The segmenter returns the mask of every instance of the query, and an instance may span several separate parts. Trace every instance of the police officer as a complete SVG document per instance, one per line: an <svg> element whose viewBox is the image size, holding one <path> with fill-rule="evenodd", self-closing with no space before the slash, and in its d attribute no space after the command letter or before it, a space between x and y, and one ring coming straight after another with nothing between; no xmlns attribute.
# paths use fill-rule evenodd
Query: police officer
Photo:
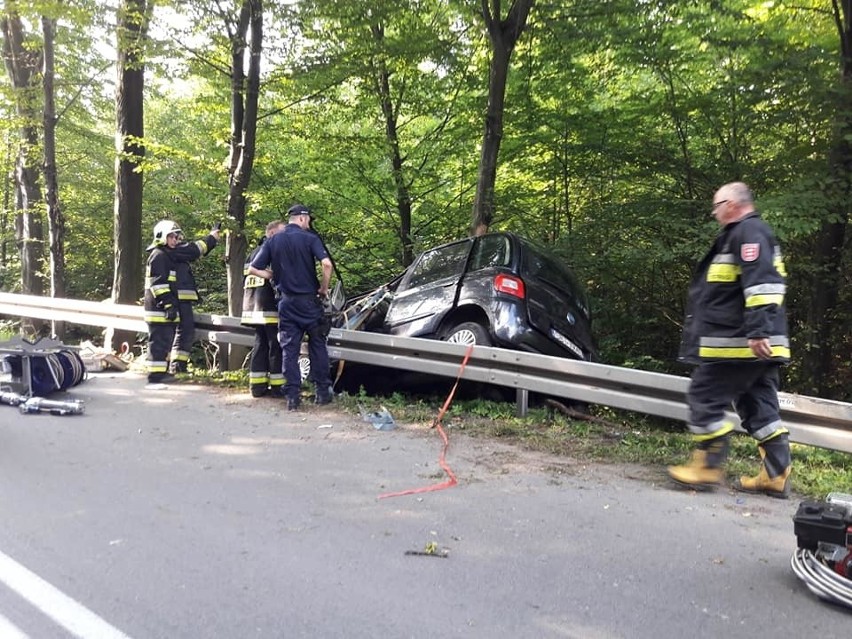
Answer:
<svg viewBox="0 0 852 639"><path fill-rule="evenodd" d="M144 317L148 326L149 340L147 352L147 373L149 383L169 382L172 376L168 374L168 353L172 344L178 319L178 301L176 281L176 265L167 249L176 247L179 241L180 229L172 220L162 220L155 225L153 232L153 240L146 250L149 254L146 265L144 300Z"/></svg>
<svg viewBox="0 0 852 639"><path fill-rule="evenodd" d="M278 219L267 224L264 237L248 257L244 270L244 288L241 324L253 327L255 332L254 343L250 358L249 373L250 392L253 397L263 397L268 391L275 395L282 395L284 380L282 365L282 354L277 335L278 313L275 292L270 281L249 273L250 264L260 251L265 241L285 228L285 224Z"/></svg>
<svg viewBox="0 0 852 639"><path fill-rule="evenodd" d="M205 238L192 241L183 241L182 231L178 228L178 243L173 247L167 249L176 265L176 278L179 319L170 354L170 373L186 373L192 347L195 340L195 324L193 307L200 299L197 286L190 263L206 255L216 247L220 233L218 228L213 228Z"/></svg>
<svg viewBox="0 0 852 639"><path fill-rule="evenodd" d="M688 464L668 468L668 473L677 484L698 489L711 489L722 483L730 433L735 426L724 412L733 402L745 430L757 440L762 466L756 477L743 476L733 484L737 490L785 498L790 494L791 459L788 432L781 424L778 399L780 365L789 362L790 354L785 311L786 272L780 249L772 231L755 210L751 192L745 184L736 182L722 186L714 196L712 213L722 228L709 252L699 264L691 283L680 360L697 365L692 374L688 392L689 428L697 445Z"/></svg>
<svg viewBox="0 0 852 639"><path fill-rule="evenodd" d="M310 230L311 214L307 207L297 203L288 210L289 222L283 232L278 233L264 243L248 269L249 273L267 279L272 279L280 297L278 305L278 337L282 350L285 382L284 393L288 401L288 410L299 409L301 377L298 360L303 336L307 332L312 375L316 388L316 404L327 404L333 400L326 342L328 330L325 320L323 302L327 295L333 264L319 236ZM320 261L322 272L321 282L317 277L315 261Z"/></svg>

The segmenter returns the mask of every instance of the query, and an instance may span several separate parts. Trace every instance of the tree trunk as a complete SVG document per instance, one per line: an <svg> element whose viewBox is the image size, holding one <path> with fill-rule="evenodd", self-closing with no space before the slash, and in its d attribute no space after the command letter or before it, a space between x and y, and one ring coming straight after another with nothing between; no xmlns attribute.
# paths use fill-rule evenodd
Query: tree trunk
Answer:
<svg viewBox="0 0 852 639"><path fill-rule="evenodd" d="M21 293L29 295L42 295L44 291L43 271L44 253L44 243L38 163L34 156L39 143L39 131L34 123L39 121L37 106L41 97L38 86L38 71L41 65L41 50L33 48L27 41L22 22L15 10L15 3L6 1L4 17L0 21L3 34L3 52L4 62L13 88L16 111L20 123L15 175L16 197L16 236L21 262ZM23 332L39 335L45 333L50 324L42 321L28 320L22 322Z"/></svg>
<svg viewBox="0 0 852 639"><path fill-rule="evenodd" d="M9 256L7 248L7 238L10 233L10 221L8 212L12 209L13 186L9 180L3 180L2 212L0 214L0 267L4 268L8 266ZM4 139L5 147L3 155L2 171L4 175L9 175L12 173L14 150L12 143L8 136Z"/></svg>
<svg viewBox="0 0 852 639"><path fill-rule="evenodd" d="M501 0L481 0L483 16L492 48L489 75L489 89L484 132L481 149L477 185L474 203L471 230L471 235L482 235L487 231L493 219L495 204L494 190L496 178L498 156L503 134L503 120L505 93L510 59L515 46L526 25L528 16L535 0L513 0L506 20L501 20Z"/></svg>
<svg viewBox="0 0 852 639"><path fill-rule="evenodd" d="M397 125L397 112L394 108L390 86L390 76L385 59L379 56L372 64L374 87L378 96L385 125L385 135L396 193L397 209L399 217L398 235L402 246L402 262L404 266L410 265L414 260L413 243L411 235L412 205L409 184L405 178L404 163L401 153ZM381 25L375 24L370 27L379 51L383 49L384 30ZM398 98L402 100L402 90Z"/></svg>
<svg viewBox="0 0 852 639"><path fill-rule="evenodd" d="M137 304L143 290L142 214L143 178L139 165L145 157L143 107L144 85L144 51L150 7L145 0L122 0L118 14L117 33L116 142L114 217L114 273L111 301L122 304ZM135 340L135 332L107 329L104 347L114 351L120 350L123 342L132 345Z"/></svg>
<svg viewBox="0 0 852 639"><path fill-rule="evenodd" d="M65 222L59 199L56 159L56 150L55 131L57 118L55 108L54 81L54 45L56 20L42 16L42 28L44 40L43 86L44 102L43 120L44 124L44 161L45 197L49 230L50 254L50 280L52 297L66 297L64 244L65 240ZM53 321L53 334L61 341L64 337L64 322Z"/></svg>
<svg viewBox="0 0 852 639"><path fill-rule="evenodd" d="M229 314L236 317L242 312L243 270L247 252L247 242L244 234L246 206L246 196L251 179L255 154L260 80L260 63L263 33L263 0L243 0L236 30L230 35L232 56L231 75L231 144L229 162L229 174L228 215L233 221L226 238L225 256L227 268ZM245 350L231 347L225 357L229 369L240 368L245 356ZM249 44L250 50L248 73L244 71L244 56L249 32L250 36Z"/></svg>
<svg viewBox="0 0 852 639"><path fill-rule="evenodd" d="M852 113L849 106L852 93L852 0L833 0L832 4L839 37L842 62L834 129L834 142L829 157L829 178L827 182L827 195L829 219L823 223L816 240L816 267L812 284L808 319L810 343L803 356L803 365L813 385L814 392L820 396L833 396L835 389L831 387L837 366L847 366L849 354L838 353L838 347L846 341L845 328L839 320L839 289L845 278L844 248L852 198Z"/></svg>

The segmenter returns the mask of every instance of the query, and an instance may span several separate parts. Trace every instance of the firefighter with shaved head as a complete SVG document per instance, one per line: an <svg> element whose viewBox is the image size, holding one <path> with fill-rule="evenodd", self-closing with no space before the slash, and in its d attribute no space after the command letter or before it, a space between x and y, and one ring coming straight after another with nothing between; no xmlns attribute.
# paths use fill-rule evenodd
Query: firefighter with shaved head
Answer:
<svg viewBox="0 0 852 639"><path fill-rule="evenodd" d="M744 476L734 482L735 490L787 498L790 492L791 458L788 432L781 422L778 397L780 366L789 362L790 354L785 308L786 272L780 247L772 231L756 211L751 191L743 182L733 182L723 186L714 194L712 214L721 227L712 247L699 264L690 286L680 360L695 365L688 391L688 426L696 445L690 460L684 465L669 467L668 473L677 484L696 489L712 489L723 483L730 433L736 425L726 411L733 407L741 419L743 428L757 441L762 466L756 476Z"/></svg>

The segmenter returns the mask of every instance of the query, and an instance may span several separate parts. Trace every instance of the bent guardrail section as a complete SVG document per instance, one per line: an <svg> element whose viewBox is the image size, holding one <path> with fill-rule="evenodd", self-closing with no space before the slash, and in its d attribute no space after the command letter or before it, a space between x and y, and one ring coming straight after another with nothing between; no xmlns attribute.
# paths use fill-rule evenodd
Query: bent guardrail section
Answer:
<svg viewBox="0 0 852 639"><path fill-rule="evenodd" d="M552 396L566 398L684 421L688 415L685 397L689 380L684 377L566 359L491 347L475 346L465 370L463 378ZM333 329L329 336L328 346L330 358L451 377L455 377L466 351L466 346L436 341L338 329ZM825 448L852 453L852 404L782 392L779 396L783 420L793 441ZM0 293L0 314L63 321L93 326L112 327L147 332L141 307L56 298L46 298ZM228 316L196 314L196 323L199 336L217 342L252 346L254 330L239 324L239 319Z"/></svg>

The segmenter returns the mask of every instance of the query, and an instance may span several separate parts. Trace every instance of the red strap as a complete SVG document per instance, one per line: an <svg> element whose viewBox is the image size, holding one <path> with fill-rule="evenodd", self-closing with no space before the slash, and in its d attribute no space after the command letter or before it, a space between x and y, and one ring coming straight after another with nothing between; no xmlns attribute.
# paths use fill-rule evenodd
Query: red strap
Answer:
<svg viewBox="0 0 852 639"><path fill-rule="evenodd" d="M444 482L423 487L405 490L397 492L387 493L379 495L377 499L415 494L440 490L451 487L457 484L457 480L454 474L446 462L446 454L449 444L448 438L442 426L442 420L451 403L466 365L469 359L473 349L472 343L468 347L460 367L455 383L438 414L433 422L432 427L437 429L441 437L443 444L439 459L439 464L449 478Z"/></svg>

